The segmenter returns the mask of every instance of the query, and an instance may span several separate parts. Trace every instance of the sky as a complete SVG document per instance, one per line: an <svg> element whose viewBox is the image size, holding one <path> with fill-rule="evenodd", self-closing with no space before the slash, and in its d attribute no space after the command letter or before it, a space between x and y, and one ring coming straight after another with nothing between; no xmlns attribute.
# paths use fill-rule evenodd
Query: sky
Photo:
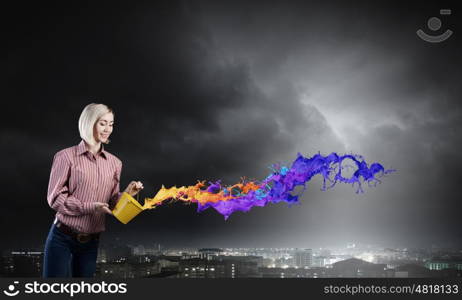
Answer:
<svg viewBox="0 0 462 300"><path fill-rule="evenodd" d="M269 166L278 162L290 164L299 153L309 157L319 152L326 155L332 152L362 154L368 163L378 161L387 168L398 169L375 188L365 188L365 194L356 194L352 186L340 184L328 191L321 191L321 179L317 177L310 181L299 205L273 204L234 214L227 220L211 209L197 214L195 204L172 203L141 214L125 226L109 216L103 240L123 243L194 247L323 247L360 243L399 247L462 246L461 192L458 188L462 163L461 57L460 24L454 2L422 3L383 1L374 3L333 1L276 1L270 4L262 2L169 1L164 3L128 2L91 2L65 3L56 1L28 6L10 4L1 12L5 55L1 56L3 91L0 137L2 164L1 180L4 193L0 232L4 238L1 247L29 247L43 244L55 214L47 204L46 195L52 160L55 153L80 142L77 123L81 111L89 102L105 103L115 111L115 129L107 150L123 160L122 189L132 180L141 180L145 186L139 198L152 197L162 185L169 187L195 184L199 180L221 180L225 184L235 184L242 176L262 180L270 171ZM418 28L432 34L426 23L430 17L440 17L443 26L434 35L450 29L455 33L442 43L427 43L415 35ZM440 16L438 10L453 7L452 15Z"/></svg>

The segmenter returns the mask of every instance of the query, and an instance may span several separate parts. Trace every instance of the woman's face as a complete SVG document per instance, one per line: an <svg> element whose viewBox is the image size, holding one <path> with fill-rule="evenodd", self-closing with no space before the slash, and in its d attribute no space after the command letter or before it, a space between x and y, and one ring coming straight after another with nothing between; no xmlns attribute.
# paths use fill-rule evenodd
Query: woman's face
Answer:
<svg viewBox="0 0 462 300"><path fill-rule="evenodd" d="M94 137L96 142L107 143L109 137L113 130L114 117L112 113L110 112L105 114L95 123L94 132Z"/></svg>

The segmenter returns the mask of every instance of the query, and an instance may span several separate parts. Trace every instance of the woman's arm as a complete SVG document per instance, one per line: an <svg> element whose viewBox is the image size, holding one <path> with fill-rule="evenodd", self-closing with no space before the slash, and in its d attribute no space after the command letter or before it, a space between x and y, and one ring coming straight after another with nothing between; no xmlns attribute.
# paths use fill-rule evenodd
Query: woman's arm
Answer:
<svg viewBox="0 0 462 300"><path fill-rule="evenodd" d="M49 206L56 211L65 215L75 216L93 213L95 210L95 206L90 202L83 202L69 194L68 182L70 174L71 162L64 152L60 151L54 157L50 177L47 196Z"/></svg>
<svg viewBox="0 0 462 300"><path fill-rule="evenodd" d="M109 201L109 209L112 210L114 209L122 194L122 192L120 192L120 180L122 168L122 163L121 161L117 168L116 173L114 177L114 187L112 193L112 195Z"/></svg>

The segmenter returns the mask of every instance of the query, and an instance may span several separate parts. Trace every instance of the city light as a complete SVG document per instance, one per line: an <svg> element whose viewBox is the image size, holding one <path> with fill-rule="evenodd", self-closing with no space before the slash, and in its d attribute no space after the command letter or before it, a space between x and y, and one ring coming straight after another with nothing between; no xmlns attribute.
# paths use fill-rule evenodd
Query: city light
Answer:
<svg viewBox="0 0 462 300"><path fill-rule="evenodd" d="M133 251L133 247L122 246L118 247L108 247L102 246L98 254L96 277L125 278L137 278L149 276L181 278L305 278L352 277L437 277L441 276L452 277L462 276L462 249L437 250L433 249L386 248L368 245L364 246L357 243L351 243L342 247L319 248L228 248L224 251L218 248L186 249L167 249L148 254L150 248L139 245L135 246L138 251ZM34 251L15 250L3 253L3 266L0 273L3 277L40 276L44 252Z"/></svg>

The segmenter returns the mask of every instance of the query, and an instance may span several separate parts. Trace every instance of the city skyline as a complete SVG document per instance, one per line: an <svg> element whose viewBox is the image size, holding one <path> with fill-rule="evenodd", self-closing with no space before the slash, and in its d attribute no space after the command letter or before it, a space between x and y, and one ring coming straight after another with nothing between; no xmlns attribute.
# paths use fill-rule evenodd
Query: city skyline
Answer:
<svg viewBox="0 0 462 300"><path fill-rule="evenodd" d="M239 248L163 249L159 247L146 248L141 245L136 246L108 245L99 247L96 274L96 278L240 278L356 278L360 277L371 278L397 278L436 277L453 278L462 276L462 249L418 249L364 248L360 245L351 244L341 249L325 249L251 248L245 249ZM43 251L12 251L3 253L0 259L0 277L36 277L41 275Z"/></svg>

